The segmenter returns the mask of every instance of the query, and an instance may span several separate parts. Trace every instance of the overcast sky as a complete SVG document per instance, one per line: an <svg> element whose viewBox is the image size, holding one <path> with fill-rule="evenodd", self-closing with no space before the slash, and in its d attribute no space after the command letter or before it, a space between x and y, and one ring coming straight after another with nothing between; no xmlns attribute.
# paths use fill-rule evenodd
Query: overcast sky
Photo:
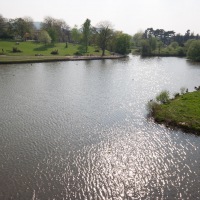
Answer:
<svg viewBox="0 0 200 200"><path fill-rule="evenodd" d="M185 33L187 29L189 29L196 34L200 32L200 27L199 23L200 17L200 0L97 0L31 0L1 0L0 5L0 13L6 18L12 18L30 16L35 21L42 21L45 16L51 16L58 19L64 19L70 27L73 27L76 23L79 27L88 17L91 21L92 25L96 25L98 22L106 20L111 22L116 30L121 30L124 32L132 35L138 31L151 27L155 29L160 28L167 30L173 30L177 33Z"/></svg>

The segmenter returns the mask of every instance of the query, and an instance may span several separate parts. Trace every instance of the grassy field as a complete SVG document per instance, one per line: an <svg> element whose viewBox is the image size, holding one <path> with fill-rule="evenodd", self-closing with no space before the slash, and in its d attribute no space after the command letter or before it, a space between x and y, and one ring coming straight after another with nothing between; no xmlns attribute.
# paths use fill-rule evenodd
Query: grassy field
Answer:
<svg viewBox="0 0 200 200"><path fill-rule="evenodd" d="M87 53L83 53L82 49L81 51L81 46L77 44L68 43L68 47L66 49L66 43L57 43L53 44L45 45L44 44L31 41L21 42L17 43L14 41L1 41L0 39L0 64L9 63L23 63L40 62L55 61L72 60L77 58L72 58L72 56L76 55L77 52L82 54L80 55L85 56L101 56L102 51L97 48L99 47L90 46L88 47L88 51ZM51 52L56 50L57 52L58 50L58 55L52 55ZM109 51L105 51L105 56L110 56L110 52ZM13 48L14 48L21 51L19 52L13 52ZM89 58L84 58L87 59L91 59Z"/></svg>
<svg viewBox="0 0 200 200"><path fill-rule="evenodd" d="M68 47L66 48L65 46L67 45L64 43L58 43L47 45L46 45L39 43L29 41L25 42L19 42L19 45L15 44L17 43L13 41L0 41L0 53L3 53L7 56L35 56L35 54L41 54L45 56L51 56L51 52L55 50L58 50L58 56L69 56L73 55L77 52L80 51L80 46L76 44L74 44L68 43ZM101 51L97 52L94 51L98 49L97 47L89 46L88 51L87 53L83 54L84 55L91 55L89 54L96 55L101 55ZM17 48L19 50L23 52L19 52L13 53L13 47ZM109 53L110 52L106 51L106 55L109 55Z"/></svg>
<svg viewBox="0 0 200 200"><path fill-rule="evenodd" d="M183 129L187 131L195 132L199 134L200 134L200 91L194 91L196 92L187 93L183 95L177 97L166 104L161 104L157 106L156 107L153 115L155 119L155 121L169 125L182 128Z"/></svg>

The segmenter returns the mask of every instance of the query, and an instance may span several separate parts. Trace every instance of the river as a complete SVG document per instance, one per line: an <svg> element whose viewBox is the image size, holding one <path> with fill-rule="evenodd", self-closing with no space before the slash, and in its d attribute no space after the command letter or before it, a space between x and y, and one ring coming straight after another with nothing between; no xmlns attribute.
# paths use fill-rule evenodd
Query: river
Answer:
<svg viewBox="0 0 200 200"><path fill-rule="evenodd" d="M157 124L147 117L146 103L164 89L170 90L171 95L180 91L181 86L193 91L195 86L200 86L200 64L192 63L183 58L141 58L137 56L130 56L129 58L116 60L82 61L76 61L48 63L0 65L0 199L29 200L52 199L128 199L200 199L200 137L177 130L173 130Z"/></svg>

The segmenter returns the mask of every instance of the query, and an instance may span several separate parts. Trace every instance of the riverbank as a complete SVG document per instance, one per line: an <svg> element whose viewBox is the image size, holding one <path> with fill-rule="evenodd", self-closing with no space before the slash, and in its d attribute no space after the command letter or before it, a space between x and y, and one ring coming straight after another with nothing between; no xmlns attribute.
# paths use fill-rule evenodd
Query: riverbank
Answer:
<svg viewBox="0 0 200 200"><path fill-rule="evenodd" d="M152 111L152 115L155 121L159 123L161 123L174 128L179 128L186 132L191 132L200 135L200 91L195 91L178 96L175 98L168 101L170 102L163 104L157 104L153 107Z"/></svg>
<svg viewBox="0 0 200 200"><path fill-rule="evenodd" d="M110 55L108 56L0 56L0 64L8 64L25 63L32 63L49 62L67 61L72 61L89 60L98 60L113 59L117 59L124 58L127 56L121 55Z"/></svg>

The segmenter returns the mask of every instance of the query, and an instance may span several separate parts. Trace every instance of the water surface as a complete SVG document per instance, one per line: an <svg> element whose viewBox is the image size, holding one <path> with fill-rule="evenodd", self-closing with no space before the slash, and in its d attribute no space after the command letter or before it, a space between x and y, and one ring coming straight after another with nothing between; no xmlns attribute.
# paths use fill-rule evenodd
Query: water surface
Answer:
<svg viewBox="0 0 200 200"><path fill-rule="evenodd" d="M200 137L177 130L168 129L147 119L146 103L162 90L167 89L172 94L179 91L181 87L187 87L191 92L195 86L200 85L200 65L189 62L182 58L150 58L142 59L138 56L131 56L127 59L94 61L82 61L34 64L0 65L0 183L0 199L139 199L199 199L200 195L200 142Z"/></svg>

